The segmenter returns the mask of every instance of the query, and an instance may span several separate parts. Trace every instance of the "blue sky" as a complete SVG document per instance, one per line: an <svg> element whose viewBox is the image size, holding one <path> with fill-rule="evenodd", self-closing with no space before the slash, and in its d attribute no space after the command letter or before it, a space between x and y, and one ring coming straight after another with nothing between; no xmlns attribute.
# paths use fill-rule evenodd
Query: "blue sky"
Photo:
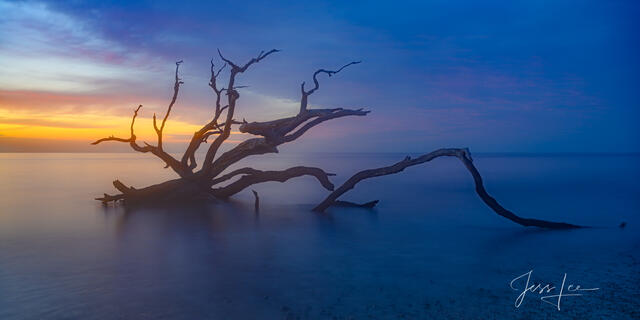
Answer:
<svg viewBox="0 0 640 320"><path fill-rule="evenodd" d="M639 51L638 22L640 3L636 1L435 1L401 2L344 1L326 2L235 2L119 1L11 2L0 0L0 120L0 146L9 151L20 141L34 139L27 130L52 126L75 128L93 118L90 126L110 128L121 119L125 133L132 106L143 103L151 110L162 110L171 92L173 62L184 59L182 74L185 81L173 119L178 129L204 123L210 114L212 98L207 83L209 61L220 47L226 56L241 62L273 47L284 50L257 65L239 80L241 84L250 86L242 91L240 115L248 120L264 120L295 114L300 82L309 81L314 69L336 67L355 59L363 62L330 79L323 79L321 88L310 101L317 107L367 107L373 112L365 118L340 119L315 130L289 148L293 150L421 152L444 146L467 146L478 152L616 152L639 151L637 121L639 117ZM176 146L186 133L176 129L173 136ZM112 119L101 124L99 119Z"/></svg>

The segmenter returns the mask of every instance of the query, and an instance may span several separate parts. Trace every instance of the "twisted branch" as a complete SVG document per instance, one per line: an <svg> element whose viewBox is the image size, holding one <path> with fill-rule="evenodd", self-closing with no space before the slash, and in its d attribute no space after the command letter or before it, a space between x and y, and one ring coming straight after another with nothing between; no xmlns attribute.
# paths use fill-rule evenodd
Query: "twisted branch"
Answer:
<svg viewBox="0 0 640 320"><path fill-rule="evenodd" d="M305 90L305 82L302 82L301 87L301 92L302 96L301 98L300 113L304 113L307 109L308 103L308 96L314 93L319 87L319 82L317 78L318 74L325 73L330 77L337 73L338 73L347 67L353 65L361 63L361 61L355 61L349 63L334 71L322 69L317 70L313 75L314 86L315 87L308 91Z"/></svg>
<svg viewBox="0 0 640 320"><path fill-rule="evenodd" d="M215 134L222 134L218 120L224 110L228 108L228 105L221 108L221 101L222 93L225 89L224 88L218 89L217 84L217 79L222 70L227 66L226 62L216 73L215 66L212 58L210 70L211 74L209 84L216 96L214 117L210 122L206 124L199 130L195 132L181 160L182 165L191 170L195 169L197 165L195 157L195 153L202 143L207 141L208 137ZM215 129L219 130L211 131Z"/></svg>
<svg viewBox="0 0 640 320"><path fill-rule="evenodd" d="M309 95L319 88L319 84L317 81L317 75L324 72L330 76L341 71L348 66L359 63L359 61L347 64L335 71L321 69L315 72L313 77L316 85L311 91L304 91L304 82L302 87L304 106L296 116L264 122L244 122L239 128L240 132L261 136L264 138L249 139L223 154L213 162L210 168L203 168L203 172L214 178L221 173L232 164L248 156L269 153L278 153L277 146L297 139L310 129L315 126L325 121L337 118L349 116L366 116L370 111L365 111L361 108L356 110L339 108L331 109L306 109L306 102ZM298 131L293 131L298 127Z"/></svg>
<svg viewBox="0 0 640 320"><path fill-rule="evenodd" d="M262 60L268 56L279 51L280 50L273 49L267 52L261 51L258 57L252 59L243 66L240 67L228 59L226 59L218 49L219 56L227 64L231 66L227 90L228 104L227 115L224 127L221 134L218 135L207 151L203 164L202 171L207 177L209 174L215 157L218 150L224 141L230 136L236 104L239 94L236 90L235 79L237 75L247 70L249 66Z"/></svg>
<svg viewBox="0 0 640 320"><path fill-rule="evenodd" d="M113 136L108 137L100 139L90 144L95 145L104 142L109 141L124 142L129 144L133 150L143 153L151 153L155 155L165 162L166 166L172 168L176 173L182 177L186 176L187 174L180 162L167 153L161 149L154 146L150 145L145 142L143 146L138 145L136 141L137 137L134 133L134 126L139 110L143 107L140 105L135 109L130 128L130 137L126 139Z"/></svg>

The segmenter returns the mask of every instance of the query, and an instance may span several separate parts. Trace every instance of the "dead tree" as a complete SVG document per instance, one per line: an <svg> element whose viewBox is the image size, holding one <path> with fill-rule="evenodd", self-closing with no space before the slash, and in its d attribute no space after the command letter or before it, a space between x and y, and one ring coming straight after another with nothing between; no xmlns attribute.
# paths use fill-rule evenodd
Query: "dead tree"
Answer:
<svg viewBox="0 0 640 320"><path fill-rule="evenodd" d="M173 96L159 125L154 113L153 124L157 137L156 145L145 142L140 145L134 132L134 124L142 105L135 109L131 123L129 138L108 137L97 140L93 144L111 141L128 143L133 150L144 153L151 153L163 161L165 165L176 173L178 178L142 188L129 187L117 179L112 183L120 193L113 195L108 194L96 199L105 203L121 201L128 205L167 202L188 202L203 199L225 199L255 184L270 181L284 182L295 177L312 176L327 190L334 191L334 186L329 179L330 174L319 168L299 166L279 171L264 171L246 167L225 173L230 166L247 157L269 153L277 153L280 145L296 140L313 127L329 120L351 116L365 116L370 112L362 108L356 109L337 108L327 109L313 109L308 106L309 97L320 88L318 76L323 75L332 76L360 61L351 62L335 70L320 69L313 73L313 88L306 89L303 81L301 85L300 109L294 116L263 122L238 121L234 118L240 93L235 79L251 67L279 50L274 50L264 51L244 64L237 64L217 52L224 65L217 70L211 60L209 85L216 96L212 119L194 134L181 158L177 160L163 149L163 130L177 99L182 81L179 76L180 61L176 62ZM331 194L313 210L324 211L330 206L351 206L374 207L377 201L360 205L336 199L362 179L399 172L407 167L428 161L439 156L456 156L461 159L473 175L478 193L485 202L499 214L521 224L550 228L563 228L578 227L570 224L553 223L532 219L523 219L503 208L485 192L479 174L471 162L468 151L461 153L460 149L442 149L413 160L407 159L393 166L360 172ZM255 135L222 154L218 154L220 147L230 137L232 126L237 126L240 132ZM195 152L212 138L200 167L196 160ZM221 73L226 67L230 68L226 86L220 87L218 82Z"/></svg>
<svg viewBox="0 0 640 320"><path fill-rule="evenodd" d="M138 106L134 112L130 128L130 138L109 137L97 140L93 144L111 141L128 143L135 151L154 154L176 173L178 178L139 189L127 186L118 180L112 183L120 193L113 195L108 194L96 199L105 203L122 200L129 204L165 201L190 201L196 198L227 198L254 184L269 181L286 181L292 178L306 175L315 177L326 189L333 190L333 186L328 178L329 174L319 168L299 166L280 171L263 171L250 168L243 168L222 174L231 165L249 156L278 152L279 145L296 140L313 127L328 120L350 116L364 116L370 112L362 109L308 109L308 99L319 87L318 76L324 74L331 76L358 62L351 62L336 70L320 69L313 74L314 87L307 91L304 81L301 86L301 101L298 113L290 117L264 122L237 121L234 117L240 96L236 82L237 77L262 60L279 51L274 49L267 52L263 51L256 57L243 64L237 64L218 53L224 65L216 70L212 59L210 70L211 74L209 84L215 95L215 105L212 119L193 135L181 159L176 159L163 149L163 130L177 99L182 81L179 76L179 68L182 61L176 62L173 96L159 125L155 113L153 119L157 140L155 145L145 142L140 145L134 132L135 121L142 106ZM240 132L257 136L246 140L218 156L221 145L230 137L232 127L237 125ZM212 138L200 168L196 162L195 152ZM224 88L219 86L219 77L223 69L229 67L229 75Z"/></svg>

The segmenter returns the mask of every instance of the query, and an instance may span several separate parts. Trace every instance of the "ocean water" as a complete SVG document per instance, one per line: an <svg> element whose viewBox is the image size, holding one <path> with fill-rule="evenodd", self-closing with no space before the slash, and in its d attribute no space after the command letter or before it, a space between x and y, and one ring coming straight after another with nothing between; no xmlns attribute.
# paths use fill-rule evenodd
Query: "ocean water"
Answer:
<svg viewBox="0 0 640 320"><path fill-rule="evenodd" d="M543 319L640 319L640 165L639 155L475 155L474 162L484 177L487 190L507 208L523 216L589 225L595 228L564 231L553 231L522 227L494 214L475 194L471 177L457 158L441 158L395 175L366 180L343 198L354 201L381 200L377 209L333 208L323 215L309 212L328 192L310 177L255 185L261 199L261 213L253 213L253 195L247 189L228 202L196 206L130 210L123 207L104 207L92 198L114 190L110 182L116 178L139 187L173 177L154 157L132 154L0 154L0 319L430 319ZM319 166L338 175L332 181L338 185L360 169L392 164L405 156L398 154L283 154L255 157L242 164L265 169L281 169L295 165ZM511 280L532 270L531 283L551 284L559 288L566 273L566 283L599 290L584 291L582 296L564 296L558 311L556 300L546 303L529 291L518 308L514 305L525 284L515 281L516 291L510 287Z"/></svg>

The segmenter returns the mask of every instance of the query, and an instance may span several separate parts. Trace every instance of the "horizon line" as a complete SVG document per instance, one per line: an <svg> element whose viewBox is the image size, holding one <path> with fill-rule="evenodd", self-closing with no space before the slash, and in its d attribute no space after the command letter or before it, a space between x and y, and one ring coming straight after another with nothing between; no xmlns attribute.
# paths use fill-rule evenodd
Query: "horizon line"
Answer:
<svg viewBox="0 0 640 320"><path fill-rule="evenodd" d="M616 155L621 156L625 156L640 155L640 151L609 152L605 151L591 151L585 152L581 151L575 152L544 152L516 151L512 152L508 151L492 152L486 152L478 151L476 152L472 152L473 155L488 156L574 156L592 156L605 155L612 156ZM374 152L364 151L360 152L340 151L331 152L305 151L291 151L281 154L385 154L394 155L398 154L407 155L423 154L430 151L384 151ZM43 152L21 151L0 151L0 154L137 154L134 152L117 151L111 152L64 151L54 152ZM169 152L169 154L183 154L180 152ZM431 151L439 149L437 147Z"/></svg>

